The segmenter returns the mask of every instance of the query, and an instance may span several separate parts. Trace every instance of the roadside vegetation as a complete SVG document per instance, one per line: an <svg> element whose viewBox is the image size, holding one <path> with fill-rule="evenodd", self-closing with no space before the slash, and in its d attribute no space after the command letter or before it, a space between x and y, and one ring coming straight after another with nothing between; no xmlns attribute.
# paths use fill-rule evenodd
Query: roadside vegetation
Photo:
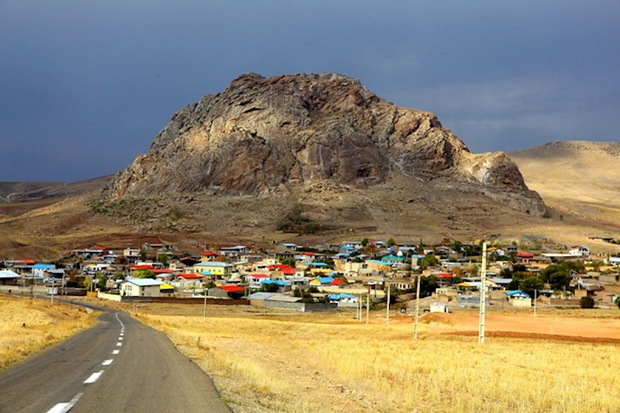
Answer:
<svg viewBox="0 0 620 413"><path fill-rule="evenodd" d="M353 313L315 314L307 315L284 313L267 315L266 310L252 309L250 314L240 314L238 309L209 308L207 317L189 315L182 309L154 314L152 308L136 309L137 318L165 332L177 347L210 374L226 400L236 412L330 412L335 410L353 412L424 412L431 411L454 412L474 411L487 412L544 412L619 411L620 403L614 390L620 387L620 379L613 368L620 363L620 353L614 340L585 342L537 339L489 337L483 346L477 343L477 336L437 335L436 328L451 330L451 324L436 326L437 319L428 315L421 318L419 340L412 340L412 317L394 317L388 329L381 312L371 313L370 324L353 319ZM558 315L548 315L550 323Z"/></svg>
<svg viewBox="0 0 620 413"><path fill-rule="evenodd" d="M0 296L0 370L4 369L30 355L62 340L81 330L85 329L93 325L96 319L96 314L86 312L84 308L56 302L52 306L48 300L42 300L18 297Z"/></svg>

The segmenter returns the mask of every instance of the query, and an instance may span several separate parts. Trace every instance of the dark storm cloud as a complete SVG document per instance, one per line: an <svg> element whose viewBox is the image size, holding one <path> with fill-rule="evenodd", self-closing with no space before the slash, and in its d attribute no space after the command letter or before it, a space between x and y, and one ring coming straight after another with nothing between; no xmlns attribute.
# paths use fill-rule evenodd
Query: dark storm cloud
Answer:
<svg viewBox="0 0 620 413"><path fill-rule="evenodd" d="M208 93L220 92L234 77L251 70L267 76L286 73L332 71L359 78L370 90L397 104L433 112L474 151L520 149L553 140L617 140L620 93L617 80L620 3L613 1L526 1L509 4L493 1L464 2L453 0L430 2L317 1L313 2L157 1L107 2L0 0L0 150L3 156L0 180L78 180L114 173L128 165L137 154L144 153L174 111Z"/></svg>

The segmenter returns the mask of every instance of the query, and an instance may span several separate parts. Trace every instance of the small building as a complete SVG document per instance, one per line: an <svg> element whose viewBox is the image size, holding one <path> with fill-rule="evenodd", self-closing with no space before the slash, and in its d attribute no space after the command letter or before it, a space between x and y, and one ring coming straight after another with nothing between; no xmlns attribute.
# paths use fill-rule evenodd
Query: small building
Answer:
<svg viewBox="0 0 620 413"><path fill-rule="evenodd" d="M224 291L229 298L235 299L239 299L245 295L245 288L239 285L222 285L224 286L219 286L218 288Z"/></svg>
<svg viewBox="0 0 620 413"><path fill-rule="evenodd" d="M160 290L160 286L165 283L161 282L163 281L147 278L143 278L145 279L128 277L124 281L120 283L120 294L123 296L154 297L158 297L161 295Z"/></svg>
<svg viewBox="0 0 620 413"><path fill-rule="evenodd" d="M222 278L229 277L232 271L233 265L229 263L213 261L208 261L197 263L194 267L194 272L201 273L199 274L209 275Z"/></svg>
<svg viewBox="0 0 620 413"><path fill-rule="evenodd" d="M169 284L165 283L161 285L160 286L160 295L170 297L174 295L175 290L174 286L173 286Z"/></svg>
<svg viewBox="0 0 620 413"><path fill-rule="evenodd" d="M580 245L573 245L575 246L571 246L571 248L569 252L570 255L573 255L585 257L590 255L590 250L588 247Z"/></svg>
<svg viewBox="0 0 620 413"><path fill-rule="evenodd" d="M328 295L329 303L337 303L339 308L342 307L356 307L358 302L358 298L356 295L345 293L341 293L337 294L332 294Z"/></svg>
<svg viewBox="0 0 620 413"><path fill-rule="evenodd" d="M202 283L205 276L197 274L189 273L184 274L179 274L176 279L175 283L179 290L184 291L194 291L198 289L202 289Z"/></svg>
<svg viewBox="0 0 620 413"><path fill-rule="evenodd" d="M33 266L32 271L32 277L38 279L42 279L46 277L46 275L47 271L55 269L55 265L51 264L46 264L38 263Z"/></svg>
<svg viewBox="0 0 620 413"><path fill-rule="evenodd" d="M9 270L0 270L0 285L18 285L19 283L20 275L13 271Z"/></svg>
<svg viewBox="0 0 620 413"><path fill-rule="evenodd" d="M518 290L513 291L506 292L510 304L516 307L531 307L532 303L532 300L529 294Z"/></svg>
<svg viewBox="0 0 620 413"><path fill-rule="evenodd" d="M443 302L432 302L430 306L430 312L433 313L448 313L449 311L447 303Z"/></svg>

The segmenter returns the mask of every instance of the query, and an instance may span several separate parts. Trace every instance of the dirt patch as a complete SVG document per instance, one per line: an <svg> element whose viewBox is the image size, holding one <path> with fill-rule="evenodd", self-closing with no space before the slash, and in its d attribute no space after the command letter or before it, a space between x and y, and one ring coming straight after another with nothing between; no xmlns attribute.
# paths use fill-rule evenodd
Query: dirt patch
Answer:
<svg viewBox="0 0 620 413"><path fill-rule="evenodd" d="M620 312L616 318L569 317L554 315L540 315L536 316L523 314L516 315L494 314L487 314L485 322L485 336L490 337L497 337L582 342L620 344ZM438 313L425 315L423 319L427 326L427 334L434 335L441 334L467 336L478 336L479 314L475 313Z"/></svg>

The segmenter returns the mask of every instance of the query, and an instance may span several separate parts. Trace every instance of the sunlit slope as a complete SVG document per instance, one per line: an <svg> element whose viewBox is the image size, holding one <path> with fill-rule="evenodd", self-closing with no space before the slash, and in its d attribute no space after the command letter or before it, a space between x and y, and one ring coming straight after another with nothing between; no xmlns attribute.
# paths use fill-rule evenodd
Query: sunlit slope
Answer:
<svg viewBox="0 0 620 413"><path fill-rule="evenodd" d="M562 214L568 214L598 222L620 223L620 150L620 142L604 142L570 141L572 142L555 142L520 151L509 153L510 158L516 162L523 175L528 186L539 193L548 205Z"/></svg>

